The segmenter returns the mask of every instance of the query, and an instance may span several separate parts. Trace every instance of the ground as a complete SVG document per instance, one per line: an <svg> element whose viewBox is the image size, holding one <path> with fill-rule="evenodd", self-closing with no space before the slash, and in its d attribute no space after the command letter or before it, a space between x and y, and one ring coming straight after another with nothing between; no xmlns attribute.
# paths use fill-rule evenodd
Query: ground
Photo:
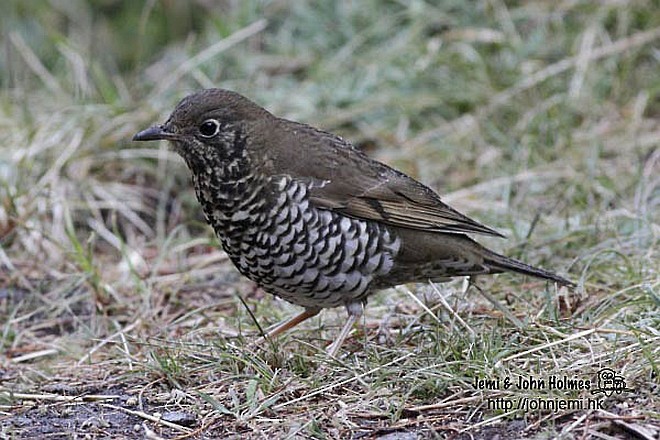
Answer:
<svg viewBox="0 0 660 440"><path fill-rule="evenodd" d="M478 438L659 438L660 422L658 394L660 182L659 11L653 1L514 2L494 0L470 2L379 1L349 2L222 1L172 2L91 1L75 3L7 1L0 21L4 41L0 68L0 438ZM328 310L273 343L254 345L261 332L300 310L266 294L236 272L203 219L183 161L163 144L134 144L131 135L166 118L178 100L191 91L213 85L239 91L276 114L340 134L372 156L410 174L439 192L445 202L509 237L479 241L503 253L556 272L577 282L574 290L510 274L400 287L376 294L336 359L324 353L346 319L345 310Z"/></svg>

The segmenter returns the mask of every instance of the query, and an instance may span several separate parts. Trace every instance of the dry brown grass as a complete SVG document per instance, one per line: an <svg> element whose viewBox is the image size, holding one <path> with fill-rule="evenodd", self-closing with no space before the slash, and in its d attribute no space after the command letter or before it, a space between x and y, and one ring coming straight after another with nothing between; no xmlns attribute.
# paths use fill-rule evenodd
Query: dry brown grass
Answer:
<svg viewBox="0 0 660 440"><path fill-rule="evenodd" d="M167 19L179 13L159 3L117 2L115 13L99 6L68 10L9 1L4 19L0 117L0 438L436 438L549 437L572 438L658 438L658 411L660 175L658 72L659 16L651 1L585 2L476 2L474 6L373 1L322 3L198 2L180 23ZM295 332L256 350L249 346L261 330L296 312L296 308L262 293L236 273L201 217L183 163L165 147L143 148L130 142L131 134L163 118L187 91L213 85L239 90L276 113L342 133L379 158L437 188L447 202L506 233L511 239L487 243L515 257L564 273L580 284L573 291L508 274L476 280L481 293L460 280L438 286L407 286L376 295L337 360L323 352L344 321L344 310L326 311ZM602 368L610 368L626 379L627 391L606 396L586 390L518 389L475 389L474 380L565 377L594 381ZM586 401L598 398L602 409L496 409L493 402ZM36 22L48 32L31 32Z"/></svg>

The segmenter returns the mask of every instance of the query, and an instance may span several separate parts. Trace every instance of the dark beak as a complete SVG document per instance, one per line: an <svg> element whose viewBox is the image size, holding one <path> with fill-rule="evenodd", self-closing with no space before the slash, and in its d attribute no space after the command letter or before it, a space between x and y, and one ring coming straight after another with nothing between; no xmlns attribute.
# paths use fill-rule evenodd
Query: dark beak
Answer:
<svg viewBox="0 0 660 440"><path fill-rule="evenodd" d="M164 140L174 140L178 138L176 134L171 132L167 131L163 125L157 125L159 126L154 126L141 131L133 136L133 141L141 141Z"/></svg>

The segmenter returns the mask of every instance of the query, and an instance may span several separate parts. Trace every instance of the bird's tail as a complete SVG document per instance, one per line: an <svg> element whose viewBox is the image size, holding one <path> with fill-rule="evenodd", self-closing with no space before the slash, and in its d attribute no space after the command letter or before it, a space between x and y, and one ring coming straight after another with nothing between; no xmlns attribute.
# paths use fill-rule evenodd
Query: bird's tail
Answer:
<svg viewBox="0 0 660 440"><path fill-rule="evenodd" d="M506 271L510 271L552 281L564 286L574 287L575 283L567 279L553 273L540 268L537 268L514 259L486 250L485 261L486 265L496 270Z"/></svg>

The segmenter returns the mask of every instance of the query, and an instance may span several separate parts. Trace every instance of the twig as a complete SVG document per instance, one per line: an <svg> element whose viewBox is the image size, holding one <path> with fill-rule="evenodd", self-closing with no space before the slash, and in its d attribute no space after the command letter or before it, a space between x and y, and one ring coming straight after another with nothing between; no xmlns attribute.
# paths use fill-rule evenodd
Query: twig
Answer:
<svg viewBox="0 0 660 440"><path fill-rule="evenodd" d="M498 364L502 362L507 362L517 358L522 357L535 352L551 347L558 345L593 334L598 330L594 329L590 329L569 336L561 340L541 345L525 351L509 356L498 361Z"/></svg>
<svg viewBox="0 0 660 440"><path fill-rule="evenodd" d="M118 399L122 397L118 395L92 395L66 396L55 394L49 394L16 393L4 390L0 392L0 396L5 397L10 399L31 400L62 402L87 402L111 400Z"/></svg>
<svg viewBox="0 0 660 440"><path fill-rule="evenodd" d="M477 333L460 317L460 315L453 310L443 296L434 283L429 280L429 283L437 295L440 301L443 306L470 334L473 339Z"/></svg>
<svg viewBox="0 0 660 440"><path fill-rule="evenodd" d="M439 324L443 325L442 324L441 320L434 314L432 310L431 310L415 295L408 288L404 286L402 286L398 289L402 290L408 295L422 308Z"/></svg>
<svg viewBox="0 0 660 440"><path fill-rule="evenodd" d="M122 407L110 404L101 404L101 406L108 408L117 410L122 411L128 414L136 416L150 421L156 423L161 424L170 428L183 432L188 433L193 431L190 429L174 423L166 421L159 417L148 414L142 411L138 411L132 410Z"/></svg>
<svg viewBox="0 0 660 440"><path fill-rule="evenodd" d="M509 309L500 303L494 296L482 289L474 283L471 284L474 286L484 298L485 298L498 310L510 321L521 331L525 326Z"/></svg>
<svg viewBox="0 0 660 440"><path fill-rule="evenodd" d="M133 323L104 339L98 344L88 351L88 353L80 359L77 363L78 366L82 365L85 362L91 357L91 355L104 346L111 342L119 336L132 330L142 322L140 318Z"/></svg>
<svg viewBox="0 0 660 440"><path fill-rule="evenodd" d="M475 396L467 397L453 400L445 401L433 404L423 405L406 408L407 411L420 412L450 407L454 408L458 405L470 403L483 400L483 398L480 394Z"/></svg>
<svg viewBox="0 0 660 440"><path fill-rule="evenodd" d="M46 349L37 351L13 358L10 359L14 363L18 363L35 359L41 357L49 356L51 355L55 355L59 353L59 349Z"/></svg>

